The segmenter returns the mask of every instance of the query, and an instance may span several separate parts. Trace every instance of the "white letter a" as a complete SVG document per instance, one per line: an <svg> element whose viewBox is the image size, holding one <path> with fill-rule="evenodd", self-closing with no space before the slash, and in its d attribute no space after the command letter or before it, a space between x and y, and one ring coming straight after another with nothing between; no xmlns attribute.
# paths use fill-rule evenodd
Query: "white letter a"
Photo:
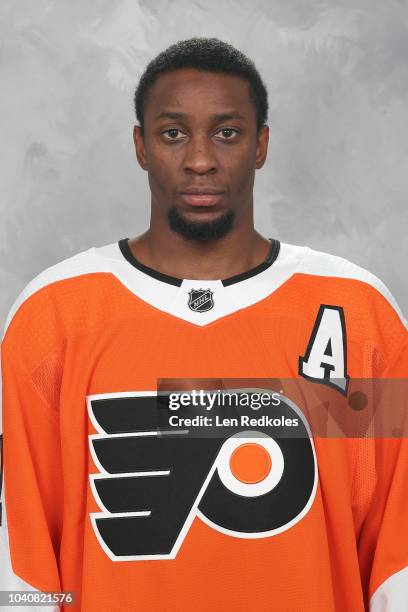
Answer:
<svg viewBox="0 0 408 612"><path fill-rule="evenodd" d="M299 357L299 374L305 378L333 386L346 396L349 378L346 371L347 354L345 321L343 309L337 306L321 305L312 332L305 355Z"/></svg>

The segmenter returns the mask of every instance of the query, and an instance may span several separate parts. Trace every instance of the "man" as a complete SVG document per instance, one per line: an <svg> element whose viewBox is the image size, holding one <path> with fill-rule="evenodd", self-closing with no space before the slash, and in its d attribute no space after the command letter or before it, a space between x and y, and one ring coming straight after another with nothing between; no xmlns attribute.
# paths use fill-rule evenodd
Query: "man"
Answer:
<svg viewBox="0 0 408 612"><path fill-rule="evenodd" d="M319 398L318 418L324 417L326 434L339 417L357 412L364 425L367 396L352 390L355 379L406 378L408 354L407 324L387 288L374 276L344 259L260 235L253 226L253 187L255 171L265 163L268 141L266 89L253 63L235 49L216 39L187 39L169 48L149 64L134 95L138 124L133 131L138 164L147 171L151 192L151 227L142 236L85 251L43 272L24 289L9 313L2 345L5 488L3 500L3 583L14 589L75 593L74 610L266 612L404 611L408 609L408 544L407 444L403 436L314 436L310 397ZM277 399L262 412L270 424L266 430L254 418L255 403L242 420L221 418L232 411L221 404L232 389L241 400L246 388L249 399ZM211 415L222 426L194 434L193 419ZM288 433L295 424L298 436Z"/></svg>

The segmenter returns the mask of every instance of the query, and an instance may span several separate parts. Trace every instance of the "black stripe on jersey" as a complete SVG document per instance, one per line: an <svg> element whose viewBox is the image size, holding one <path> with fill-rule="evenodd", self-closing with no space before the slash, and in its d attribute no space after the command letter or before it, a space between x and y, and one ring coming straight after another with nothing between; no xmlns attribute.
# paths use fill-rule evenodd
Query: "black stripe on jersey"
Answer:
<svg viewBox="0 0 408 612"><path fill-rule="evenodd" d="M184 280L174 276L162 273L144 264L137 259L132 252L129 246L129 238L125 238L118 241L118 245L122 254L128 262L141 271L158 280L180 287ZM280 250L280 243L278 240L269 238L270 246L267 258L262 262L256 266L245 272L231 276L221 281L225 287L247 279L265 270L272 265L277 258Z"/></svg>
<svg viewBox="0 0 408 612"><path fill-rule="evenodd" d="M221 281L224 286L228 286L241 281L249 278L265 270L272 265L277 258L279 253L280 247L280 243L278 240L269 238L270 243L270 247L267 258L262 262L253 268L247 271L230 277Z"/></svg>

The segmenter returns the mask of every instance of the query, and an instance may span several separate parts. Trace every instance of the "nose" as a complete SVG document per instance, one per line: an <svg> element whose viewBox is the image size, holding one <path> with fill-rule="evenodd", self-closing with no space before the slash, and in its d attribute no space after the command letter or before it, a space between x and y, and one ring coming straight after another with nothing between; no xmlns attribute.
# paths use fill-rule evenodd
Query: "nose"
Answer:
<svg viewBox="0 0 408 612"><path fill-rule="evenodd" d="M216 172L217 164L211 144L204 136L191 138L185 150L186 152L184 160L184 170L187 172L202 175Z"/></svg>

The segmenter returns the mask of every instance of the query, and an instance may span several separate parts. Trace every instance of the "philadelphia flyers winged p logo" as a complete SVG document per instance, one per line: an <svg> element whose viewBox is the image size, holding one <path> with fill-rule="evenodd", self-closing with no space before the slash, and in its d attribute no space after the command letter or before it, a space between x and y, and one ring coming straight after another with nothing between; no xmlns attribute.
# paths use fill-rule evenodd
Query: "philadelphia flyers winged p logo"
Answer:
<svg viewBox="0 0 408 612"><path fill-rule="evenodd" d="M297 417L300 431L296 437L284 435L275 439L263 432L246 428L228 437L192 437L186 429L165 430L158 427L158 405L164 400L155 391L116 393L87 396L89 418L98 433L89 435L89 446L92 458L99 471L89 476L93 495L101 511L90 514L93 530L103 550L113 561L174 559L196 516L213 528L231 537L248 538L270 537L289 529L306 515L313 502L317 486L316 456L308 424L302 412L285 397L279 411L289 418ZM257 479L249 480L234 473L234 459L242 447L264 454L268 469Z"/></svg>

